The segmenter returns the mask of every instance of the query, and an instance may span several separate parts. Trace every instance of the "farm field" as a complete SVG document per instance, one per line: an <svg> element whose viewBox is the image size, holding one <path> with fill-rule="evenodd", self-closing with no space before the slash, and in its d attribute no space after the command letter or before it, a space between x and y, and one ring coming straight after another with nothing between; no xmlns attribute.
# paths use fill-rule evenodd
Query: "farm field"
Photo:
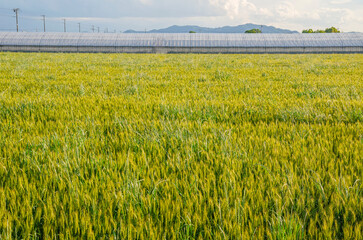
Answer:
<svg viewBox="0 0 363 240"><path fill-rule="evenodd" d="M0 239L67 239L71 238L104 239L363 239L363 76L363 55L148 55L112 54L0 53Z"/></svg>

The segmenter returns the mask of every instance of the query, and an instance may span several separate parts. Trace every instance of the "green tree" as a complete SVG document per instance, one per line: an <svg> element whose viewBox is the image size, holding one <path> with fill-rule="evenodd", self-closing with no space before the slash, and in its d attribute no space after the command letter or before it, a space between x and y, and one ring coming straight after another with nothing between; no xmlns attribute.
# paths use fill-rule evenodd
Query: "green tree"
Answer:
<svg viewBox="0 0 363 240"><path fill-rule="evenodd" d="M325 31L327 33L340 33L340 32L337 28L333 27L329 28L326 28Z"/></svg>
<svg viewBox="0 0 363 240"><path fill-rule="evenodd" d="M311 29L307 29L309 30L303 30L302 33L311 33L315 32Z"/></svg>
<svg viewBox="0 0 363 240"><path fill-rule="evenodd" d="M262 33L260 29L253 29L245 31L245 33Z"/></svg>
<svg viewBox="0 0 363 240"><path fill-rule="evenodd" d="M313 29L306 29L301 32L304 33L340 33L340 32L337 28L333 27L329 28L324 29L326 30L319 30L319 29L314 31Z"/></svg>
<svg viewBox="0 0 363 240"><path fill-rule="evenodd" d="M189 33L197 33L194 31L189 31Z"/></svg>

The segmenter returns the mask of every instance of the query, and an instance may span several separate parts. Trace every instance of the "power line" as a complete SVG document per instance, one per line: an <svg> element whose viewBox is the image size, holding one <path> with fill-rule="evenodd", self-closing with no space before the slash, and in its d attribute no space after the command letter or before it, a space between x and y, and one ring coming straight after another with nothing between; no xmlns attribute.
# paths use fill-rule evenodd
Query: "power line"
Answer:
<svg viewBox="0 0 363 240"><path fill-rule="evenodd" d="M15 17L13 15L7 14L0 14L0 16L5 17Z"/></svg>
<svg viewBox="0 0 363 240"><path fill-rule="evenodd" d="M88 32L109 32L109 29L104 26L96 26L93 24L85 22L81 19L73 18L69 18L51 17L44 15L40 15L40 17L36 17L35 15L32 15L32 12L20 10L19 8L10 9L6 8L0 8L0 18L15 18L16 24L16 32L23 31L35 31L41 29L38 27L33 29L30 25L32 21L39 21L39 20L43 21L43 32L54 30L54 22L59 22L61 19L63 22L63 32L71 31L75 31L82 32L82 30ZM4 26L7 30L9 26ZM14 13L10 15L10 11ZM78 20L78 23L74 22ZM67 24L67 19L68 21L68 27ZM5 23L8 21L6 19ZM19 24L22 23L22 26ZM69 21L71 22L69 25Z"/></svg>

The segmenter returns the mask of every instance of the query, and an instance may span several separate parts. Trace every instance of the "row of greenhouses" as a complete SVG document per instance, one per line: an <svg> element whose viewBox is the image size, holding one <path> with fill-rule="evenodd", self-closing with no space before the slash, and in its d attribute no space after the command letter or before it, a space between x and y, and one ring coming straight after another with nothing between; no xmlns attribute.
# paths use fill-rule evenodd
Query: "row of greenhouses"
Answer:
<svg viewBox="0 0 363 240"><path fill-rule="evenodd" d="M122 33L118 34L112 33L37 33L23 32L19 33L11 32L0 32L0 51L17 51L72 52L96 52L165 53L363 53L363 33L343 33L299 34L222 34L190 33L170 34L166 33L160 34L151 34L144 33L130 34Z"/></svg>

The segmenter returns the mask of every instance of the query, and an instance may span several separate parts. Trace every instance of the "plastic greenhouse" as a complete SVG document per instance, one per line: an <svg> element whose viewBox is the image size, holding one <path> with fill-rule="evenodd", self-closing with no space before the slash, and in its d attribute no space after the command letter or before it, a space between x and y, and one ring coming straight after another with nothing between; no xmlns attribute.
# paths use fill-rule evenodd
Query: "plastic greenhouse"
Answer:
<svg viewBox="0 0 363 240"><path fill-rule="evenodd" d="M124 53L363 53L363 33L348 33L294 34L209 34L205 33L169 34L148 34L144 33L130 34L122 33L118 34L112 33L28 33L0 32L0 51L19 51L42 52L101 52Z"/></svg>

